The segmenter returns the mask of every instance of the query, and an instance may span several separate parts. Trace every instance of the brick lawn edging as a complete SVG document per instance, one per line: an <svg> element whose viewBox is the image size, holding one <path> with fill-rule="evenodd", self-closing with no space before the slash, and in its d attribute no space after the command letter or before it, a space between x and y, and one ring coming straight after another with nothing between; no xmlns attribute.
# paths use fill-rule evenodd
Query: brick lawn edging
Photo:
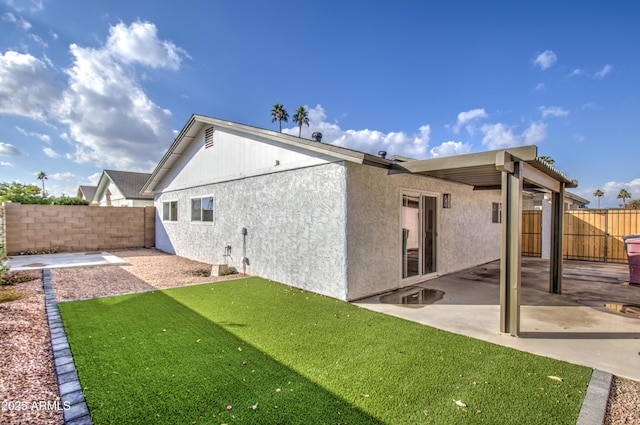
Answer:
<svg viewBox="0 0 640 425"><path fill-rule="evenodd" d="M61 400L60 404L63 409L63 417L65 425L93 425L84 396L66 334L59 311L54 291L51 273L50 269L46 268L42 270L46 313L49 326L55 368Z"/></svg>

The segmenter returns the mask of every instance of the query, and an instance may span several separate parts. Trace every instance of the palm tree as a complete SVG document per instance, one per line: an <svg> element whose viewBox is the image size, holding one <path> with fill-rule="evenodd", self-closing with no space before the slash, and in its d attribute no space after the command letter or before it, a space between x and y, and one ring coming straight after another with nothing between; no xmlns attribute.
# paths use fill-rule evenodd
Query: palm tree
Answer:
<svg viewBox="0 0 640 425"><path fill-rule="evenodd" d="M272 119L272 123L276 121L280 122L279 123L279 130L281 133L282 129L282 121L287 122L288 122L289 116L287 112L284 108L282 104L276 103L275 105L274 103L271 113Z"/></svg>
<svg viewBox="0 0 640 425"><path fill-rule="evenodd" d="M38 179L42 181L42 197L45 197L45 185L44 180L49 179L44 171L40 171L37 176Z"/></svg>
<svg viewBox="0 0 640 425"><path fill-rule="evenodd" d="M549 165L553 165L555 161L549 156L540 156L538 158L548 163Z"/></svg>
<svg viewBox="0 0 640 425"><path fill-rule="evenodd" d="M631 198L631 194L625 189L623 187L623 190L622 188L617 196L618 199L622 199L623 201L623 208L626 208L626 199Z"/></svg>
<svg viewBox="0 0 640 425"><path fill-rule="evenodd" d="M604 192L599 189L597 189L593 194L593 196L598 198L598 209L600 209L600 199L603 195L604 197Z"/></svg>
<svg viewBox="0 0 640 425"><path fill-rule="evenodd" d="M303 106L301 106L297 108L296 112L293 117L293 122L298 124L299 130L299 137L301 137L301 133L302 125L304 124L309 127L309 122L308 113L307 109Z"/></svg>

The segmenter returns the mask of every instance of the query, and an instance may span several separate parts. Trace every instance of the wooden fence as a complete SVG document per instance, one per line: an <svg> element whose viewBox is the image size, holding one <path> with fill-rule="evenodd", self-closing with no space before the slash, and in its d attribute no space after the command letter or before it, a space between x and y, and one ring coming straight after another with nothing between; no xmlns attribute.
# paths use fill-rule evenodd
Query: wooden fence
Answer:
<svg viewBox="0 0 640 425"><path fill-rule="evenodd" d="M624 263L628 261L623 238L625 236L640 234L640 210L610 209L582 209L565 211L564 216L563 239L563 258L570 260L579 260L601 262ZM541 256L542 235L541 226L542 218L541 211L523 211L522 234L522 254L529 256Z"/></svg>

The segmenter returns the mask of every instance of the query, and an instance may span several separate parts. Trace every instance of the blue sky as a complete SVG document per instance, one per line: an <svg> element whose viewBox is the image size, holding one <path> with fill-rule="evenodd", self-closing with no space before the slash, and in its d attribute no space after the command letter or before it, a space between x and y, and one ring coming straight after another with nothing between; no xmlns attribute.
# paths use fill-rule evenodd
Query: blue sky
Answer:
<svg viewBox="0 0 640 425"><path fill-rule="evenodd" d="M324 135L323 141L369 152L425 158L531 144L538 145L540 155L553 157L557 168L580 184L574 192L597 204L593 191L603 189L602 207L618 207L616 196L622 187L640 199L640 29L640 6L635 0L603 1L404 1L386 2L354 1L291 2L183 0L179 2L138 1L0 0L0 180L39 184L37 172L48 174L48 193L74 195L79 184L95 184L103 168L150 172L193 112L277 131L269 113L274 103L282 103L291 116L300 105L309 107L311 126L303 128L303 137L320 130ZM283 130L298 134L292 122Z"/></svg>

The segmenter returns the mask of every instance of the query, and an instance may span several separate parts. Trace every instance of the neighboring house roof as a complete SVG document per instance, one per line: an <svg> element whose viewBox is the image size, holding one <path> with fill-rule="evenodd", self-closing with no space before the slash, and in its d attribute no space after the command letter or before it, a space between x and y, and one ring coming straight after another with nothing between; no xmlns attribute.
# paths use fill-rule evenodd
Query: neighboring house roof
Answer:
<svg viewBox="0 0 640 425"><path fill-rule="evenodd" d="M576 204L587 205L591 202L590 201L586 199L581 197L578 195L571 192L566 191L564 195L566 200L567 198L571 200Z"/></svg>
<svg viewBox="0 0 640 425"><path fill-rule="evenodd" d="M167 173L181 157L190 144L203 128L211 126L230 130L250 136L266 139L297 148L301 148L314 152L353 162L385 168L388 168L392 161L373 155L355 150L314 141L274 131L205 116L193 114L152 173L150 178L142 188L143 193L152 194Z"/></svg>
<svg viewBox="0 0 640 425"><path fill-rule="evenodd" d="M77 193L77 197L88 201L91 202L93 198L97 188L96 186L92 186L80 185L78 188Z"/></svg>
<svg viewBox="0 0 640 425"><path fill-rule="evenodd" d="M137 200L153 200L153 196L140 194L143 186L152 175L148 173L133 172L112 170L104 170L97 185L95 193L92 199L92 204L99 204L110 182L116 186L126 199Z"/></svg>

